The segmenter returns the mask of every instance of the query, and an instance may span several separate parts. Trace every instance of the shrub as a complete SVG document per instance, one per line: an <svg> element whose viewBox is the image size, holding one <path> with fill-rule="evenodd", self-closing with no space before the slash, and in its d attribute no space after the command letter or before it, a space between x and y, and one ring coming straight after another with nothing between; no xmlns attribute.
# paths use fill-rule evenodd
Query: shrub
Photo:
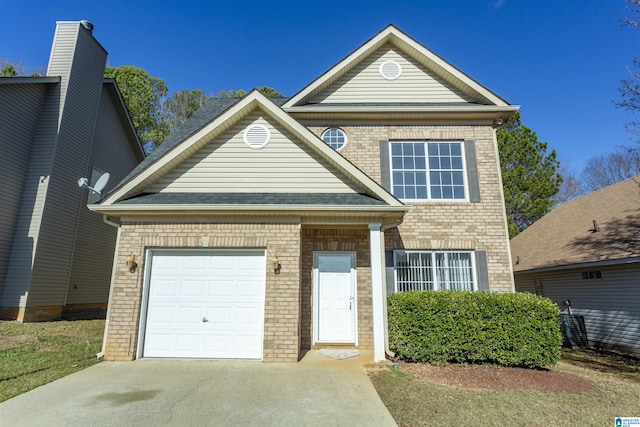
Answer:
<svg viewBox="0 0 640 427"><path fill-rule="evenodd" d="M418 291L393 294L388 296L389 345L399 358L408 361L439 363L455 362L462 363L494 364L535 368L555 365L559 358L562 339L559 326L559 308L548 299L528 293L502 294L483 292L455 291Z"/></svg>

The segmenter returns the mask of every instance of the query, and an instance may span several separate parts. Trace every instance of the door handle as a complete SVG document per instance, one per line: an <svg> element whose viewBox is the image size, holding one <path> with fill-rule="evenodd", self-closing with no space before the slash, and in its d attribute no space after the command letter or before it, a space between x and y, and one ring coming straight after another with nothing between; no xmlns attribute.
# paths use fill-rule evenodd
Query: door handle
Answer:
<svg viewBox="0 0 640 427"><path fill-rule="evenodd" d="M206 317L203 317L202 320L203 323L205 323L209 321Z"/></svg>

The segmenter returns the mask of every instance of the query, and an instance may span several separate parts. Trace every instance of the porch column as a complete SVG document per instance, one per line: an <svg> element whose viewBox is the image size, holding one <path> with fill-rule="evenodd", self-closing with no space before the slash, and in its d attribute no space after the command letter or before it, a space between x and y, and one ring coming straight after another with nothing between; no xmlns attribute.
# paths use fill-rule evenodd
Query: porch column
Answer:
<svg viewBox="0 0 640 427"><path fill-rule="evenodd" d="M374 362L385 361L385 332L384 315L385 309L383 295L383 283L382 236L380 223L369 223L370 237L370 256L372 288L373 341L374 343Z"/></svg>

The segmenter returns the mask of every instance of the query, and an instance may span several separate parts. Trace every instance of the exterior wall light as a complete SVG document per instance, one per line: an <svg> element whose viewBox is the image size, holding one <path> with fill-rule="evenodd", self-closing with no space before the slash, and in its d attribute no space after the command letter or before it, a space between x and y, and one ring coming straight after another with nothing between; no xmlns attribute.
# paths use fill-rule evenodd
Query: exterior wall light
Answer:
<svg viewBox="0 0 640 427"><path fill-rule="evenodd" d="M135 259L137 258L131 253L129 253L129 254L125 260L126 265L129 270L129 272L134 273L136 270L138 265Z"/></svg>
<svg viewBox="0 0 640 427"><path fill-rule="evenodd" d="M275 274L280 274L281 266L281 265L277 256L274 256L272 259L272 266Z"/></svg>

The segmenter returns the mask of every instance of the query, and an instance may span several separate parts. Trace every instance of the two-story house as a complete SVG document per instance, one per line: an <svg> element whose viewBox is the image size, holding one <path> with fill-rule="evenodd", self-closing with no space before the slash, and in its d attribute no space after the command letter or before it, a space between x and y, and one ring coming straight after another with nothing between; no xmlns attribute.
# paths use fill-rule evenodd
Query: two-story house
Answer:
<svg viewBox="0 0 640 427"><path fill-rule="evenodd" d="M58 319L62 316L105 316L107 305L116 235L115 229L104 223L101 217L87 210L86 204L95 202L96 195L78 188L78 179L85 176L93 186L102 173L109 172L111 176L110 188L120 181L144 159L144 153L115 81L103 78L107 52L93 36L93 24L82 22L57 22L46 75L42 77L0 77L0 231L0 318L26 322Z"/></svg>
<svg viewBox="0 0 640 427"><path fill-rule="evenodd" d="M386 358L386 294L414 289L459 289L513 292L513 283L495 130L517 109L393 26L388 26L291 98L274 103L255 90L240 100L212 99L99 203L89 207L119 226L104 351L107 360L129 360L141 357L234 358L297 362L301 350L329 345L345 345L373 351L375 361Z"/></svg>

